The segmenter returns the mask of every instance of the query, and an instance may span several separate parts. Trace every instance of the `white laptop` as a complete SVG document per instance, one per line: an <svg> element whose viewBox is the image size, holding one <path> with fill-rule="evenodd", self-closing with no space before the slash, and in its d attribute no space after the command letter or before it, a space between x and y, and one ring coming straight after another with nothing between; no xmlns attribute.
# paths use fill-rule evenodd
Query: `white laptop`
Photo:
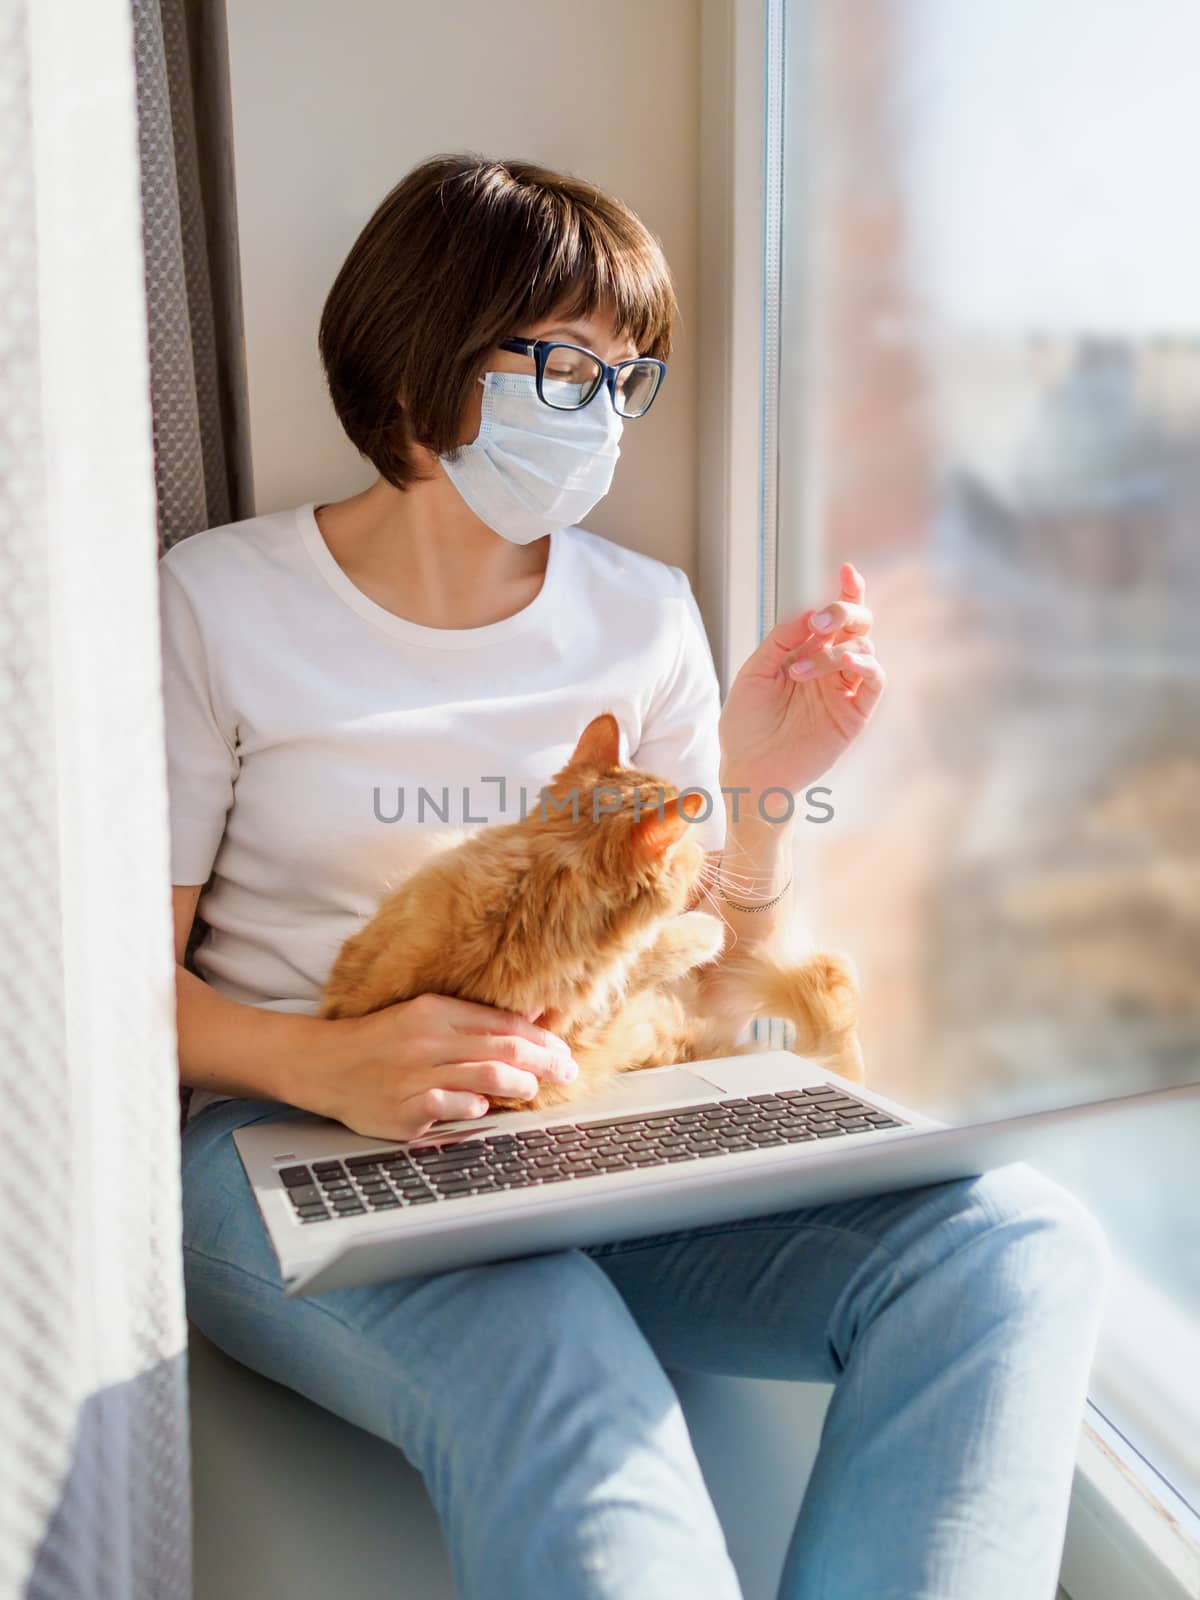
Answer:
<svg viewBox="0 0 1200 1600"><path fill-rule="evenodd" d="M435 1133L405 1144L356 1136L334 1121L303 1115L245 1127L233 1135L276 1254L288 1295L301 1295L569 1247L612 1241L979 1174L1008 1161L1031 1158L1067 1124L1177 1095L1196 1095L1197 1088L1166 1089L965 1127L948 1128L782 1049L629 1073L602 1094L541 1114L505 1111L464 1122L438 1124Z"/></svg>

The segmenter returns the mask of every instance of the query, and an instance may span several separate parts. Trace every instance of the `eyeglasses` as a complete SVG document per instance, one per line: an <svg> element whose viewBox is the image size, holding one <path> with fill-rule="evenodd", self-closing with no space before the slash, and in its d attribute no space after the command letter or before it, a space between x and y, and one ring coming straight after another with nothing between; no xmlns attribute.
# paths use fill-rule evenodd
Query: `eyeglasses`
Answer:
<svg viewBox="0 0 1200 1600"><path fill-rule="evenodd" d="M539 400L555 409L570 410L580 409L591 401L603 384L607 384L614 410L623 417L634 418L645 415L656 396L667 371L665 362L652 358L639 357L610 366L584 347L562 342L511 338L500 341L499 349L534 357L536 365L536 389Z"/></svg>

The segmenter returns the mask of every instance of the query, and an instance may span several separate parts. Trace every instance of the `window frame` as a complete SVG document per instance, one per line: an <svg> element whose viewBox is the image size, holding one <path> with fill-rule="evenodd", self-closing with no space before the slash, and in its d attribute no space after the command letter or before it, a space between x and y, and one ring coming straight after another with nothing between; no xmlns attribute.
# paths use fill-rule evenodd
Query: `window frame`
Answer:
<svg viewBox="0 0 1200 1600"><path fill-rule="evenodd" d="M762 640L768 610L773 623L775 598L763 561L764 362L763 283L765 117L766 113L767 9L776 0L701 0L699 158L699 324L704 330L704 379L698 388L698 600L707 621L722 694L727 693L736 671Z"/></svg>

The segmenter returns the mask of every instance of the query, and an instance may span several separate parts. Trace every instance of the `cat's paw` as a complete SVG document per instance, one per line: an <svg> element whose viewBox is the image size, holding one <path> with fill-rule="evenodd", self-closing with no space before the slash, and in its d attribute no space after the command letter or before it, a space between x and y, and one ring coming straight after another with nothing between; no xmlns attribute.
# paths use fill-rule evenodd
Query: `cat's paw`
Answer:
<svg viewBox="0 0 1200 1600"><path fill-rule="evenodd" d="M691 911L683 914L678 920L677 931L681 946L691 958L691 965L698 966L706 965L716 959L724 947L727 929L723 921L710 913L699 911Z"/></svg>

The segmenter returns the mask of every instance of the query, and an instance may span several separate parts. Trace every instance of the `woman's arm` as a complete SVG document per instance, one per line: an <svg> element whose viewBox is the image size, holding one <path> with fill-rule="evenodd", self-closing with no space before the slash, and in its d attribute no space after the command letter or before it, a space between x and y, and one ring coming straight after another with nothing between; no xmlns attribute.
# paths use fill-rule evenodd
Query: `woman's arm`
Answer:
<svg viewBox="0 0 1200 1600"><path fill-rule="evenodd" d="M176 974L176 1009L180 1079L184 1084L221 1094L281 1101L315 1111L321 1086L350 1054L354 1030L328 1020L273 1011L236 1002L216 991L183 965L200 893L200 886L173 886Z"/></svg>
<svg viewBox="0 0 1200 1600"><path fill-rule="evenodd" d="M874 617L864 603L865 585L855 566L842 565L840 599L775 626L739 671L720 715L721 785L726 797L726 846L720 868L722 889L732 900L761 905L783 891L792 874L796 841L793 823L763 821L761 801L768 792L797 794L816 781L865 729L880 700L886 680L869 635ZM772 936L788 925L793 898L789 889L776 904L752 911L740 911L718 896L715 902L733 930L725 951Z"/></svg>
<svg viewBox="0 0 1200 1600"><path fill-rule="evenodd" d="M724 854L712 857L714 889L711 902L731 928L722 957L775 937L787 927L795 900L790 886L795 860L795 823L765 821L760 803L767 792L796 794L818 779L865 728L880 699L886 681L869 636L873 616L864 603L865 587L861 574L849 563L842 565L840 598L820 610L812 609L774 628L739 672L719 717L721 785L725 798L726 830Z"/></svg>
<svg viewBox="0 0 1200 1600"><path fill-rule="evenodd" d="M441 995L425 994L365 1017L335 1020L274 1011L237 1002L217 992L183 965L201 887L173 885L178 1049L181 1082L221 1094L278 1101L337 1119L355 1131L381 1138L416 1138L436 1122L483 1115L491 1108L487 1095L532 1099L544 1078L568 1083L577 1073L567 1045L558 1036L513 1013Z"/></svg>

